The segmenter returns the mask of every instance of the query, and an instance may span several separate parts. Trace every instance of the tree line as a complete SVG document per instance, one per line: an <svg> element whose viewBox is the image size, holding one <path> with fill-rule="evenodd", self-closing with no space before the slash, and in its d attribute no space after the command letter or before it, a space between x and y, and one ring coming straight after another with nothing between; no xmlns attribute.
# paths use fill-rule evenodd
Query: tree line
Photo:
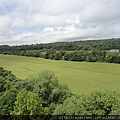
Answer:
<svg viewBox="0 0 120 120"><path fill-rule="evenodd" d="M9 71L5 70L1 67L0 68L0 118L2 119L6 118L6 115L10 115L8 119L13 119L13 117L18 119L18 115L19 115L19 119L22 119L23 115L25 117L29 117L30 120L39 119L41 119L40 118L42 114L42 119L48 119L52 117L52 115L89 115L93 116L100 115L120 115L120 96L119 92L111 91L94 91L92 92L88 95L77 95L72 93L67 86L63 85L59 83L57 78L53 72L49 71L43 71L40 73L36 75L31 76L24 80L19 79Z"/></svg>
<svg viewBox="0 0 120 120"><path fill-rule="evenodd" d="M55 60L59 60L74 61L83 62L81 61L92 62L101 62L116 63L120 64L120 52L111 52L104 50L100 50L84 51L64 51L60 50L62 51L48 50L43 52L37 51L33 50L35 51L13 51L12 53L10 52L5 52L2 54L17 55L32 57L38 57L48 59Z"/></svg>
<svg viewBox="0 0 120 120"><path fill-rule="evenodd" d="M66 42L58 42L54 43L40 44L24 45L15 46L3 45L0 46L0 52L4 52L9 51L13 52L14 51L23 51L38 50L42 51L51 50L49 49L57 51L64 50L62 51L80 50L84 50L88 51L93 50L105 50L116 49L120 49L120 38L112 38L114 39L110 39L96 40L92 40L82 41Z"/></svg>
<svg viewBox="0 0 120 120"><path fill-rule="evenodd" d="M16 46L12 46L4 45L0 46L0 53L3 54L18 55L32 57L38 57L47 59L58 60L76 61L80 61L95 62L103 62L116 63L120 63L120 52L108 52L108 50L114 49L118 49L119 51L120 45L120 39L109 39L105 40L101 40L85 41L65 42L54 43L44 44L26 45Z"/></svg>

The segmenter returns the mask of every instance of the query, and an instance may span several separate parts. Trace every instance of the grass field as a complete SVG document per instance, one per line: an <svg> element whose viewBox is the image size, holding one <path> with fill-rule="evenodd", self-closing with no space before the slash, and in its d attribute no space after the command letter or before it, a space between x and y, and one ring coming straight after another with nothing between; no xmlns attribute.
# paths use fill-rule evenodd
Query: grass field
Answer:
<svg viewBox="0 0 120 120"><path fill-rule="evenodd" d="M107 90L105 89L111 90L115 90L120 91L120 64L104 63L96 63L82 62L78 62L60 61L48 60L40 58L25 57L21 56L5 55L0 55L0 66L7 70L9 70L19 78L20 78L24 79L33 74L35 74L40 72L43 70L49 70L53 71L58 78L58 79L60 83L68 85L68 86L74 94L75 93L80 94L84 93L86 94L94 90Z"/></svg>

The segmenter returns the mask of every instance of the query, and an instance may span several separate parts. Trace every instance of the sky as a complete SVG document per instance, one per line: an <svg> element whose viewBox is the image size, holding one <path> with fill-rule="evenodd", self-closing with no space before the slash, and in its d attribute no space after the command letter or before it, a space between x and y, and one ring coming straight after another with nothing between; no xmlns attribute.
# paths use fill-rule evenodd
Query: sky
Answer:
<svg viewBox="0 0 120 120"><path fill-rule="evenodd" d="M119 38L120 36L120 0L0 0L0 45L16 45L29 44L44 43L57 42L70 41L85 40L100 39L115 38Z"/></svg>

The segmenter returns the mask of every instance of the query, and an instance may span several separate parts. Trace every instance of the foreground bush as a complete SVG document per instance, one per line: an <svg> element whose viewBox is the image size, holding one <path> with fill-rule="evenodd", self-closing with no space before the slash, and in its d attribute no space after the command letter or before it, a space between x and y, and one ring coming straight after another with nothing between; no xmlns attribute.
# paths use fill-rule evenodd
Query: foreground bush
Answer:
<svg viewBox="0 0 120 120"><path fill-rule="evenodd" d="M119 114L120 116L120 97L116 92L112 92L106 91L104 92L96 91L94 92L93 92L89 95L84 95L80 97L74 96L71 97L66 99L63 104L57 106L54 112L54 115L109 115L109 114L113 115L117 115Z"/></svg>

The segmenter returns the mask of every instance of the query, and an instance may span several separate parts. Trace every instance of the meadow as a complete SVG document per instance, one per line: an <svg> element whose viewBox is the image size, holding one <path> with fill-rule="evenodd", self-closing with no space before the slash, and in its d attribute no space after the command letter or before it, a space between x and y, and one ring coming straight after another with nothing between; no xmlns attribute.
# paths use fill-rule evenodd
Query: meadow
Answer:
<svg viewBox="0 0 120 120"><path fill-rule="evenodd" d="M26 57L22 56L6 55L2 55L1 53L0 58L0 67L2 67L7 70L9 70L19 78L24 79L30 76L31 75L36 74L44 70L50 70L54 72L58 79L59 83L61 83L67 85L73 93L80 94L85 93L85 94L89 93L94 90L111 90L120 91L120 64L107 63L89 62L81 62L61 61L50 60L41 58Z"/></svg>

